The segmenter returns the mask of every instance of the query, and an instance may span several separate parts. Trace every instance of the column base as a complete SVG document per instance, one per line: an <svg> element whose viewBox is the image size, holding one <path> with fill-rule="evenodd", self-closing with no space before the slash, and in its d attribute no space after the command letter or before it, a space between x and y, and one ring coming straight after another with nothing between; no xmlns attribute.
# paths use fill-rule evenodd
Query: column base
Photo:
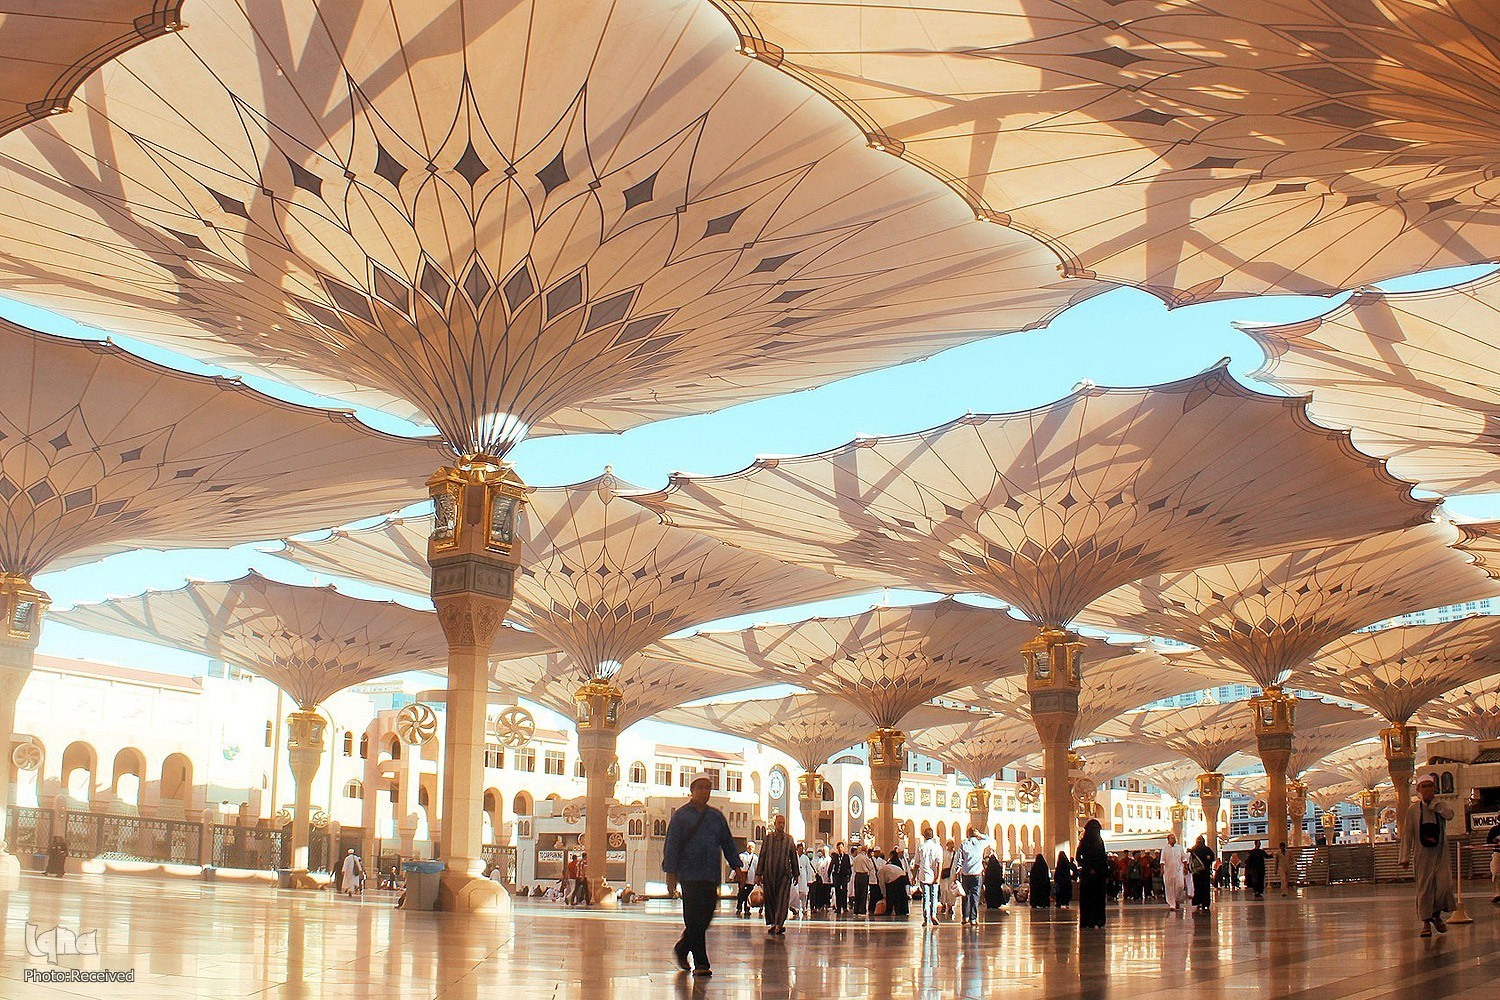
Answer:
<svg viewBox="0 0 1500 1000"><path fill-rule="evenodd" d="M509 915L511 911L511 899L509 893L500 885L485 877L460 871L447 870L441 873L439 880L437 909L446 912L480 913L488 915Z"/></svg>
<svg viewBox="0 0 1500 1000"><path fill-rule="evenodd" d="M612 887L603 887L599 881L592 881L590 888L590 897L592 901L590 908L594 909L613 910L619 908L618 891Z"/></svg>

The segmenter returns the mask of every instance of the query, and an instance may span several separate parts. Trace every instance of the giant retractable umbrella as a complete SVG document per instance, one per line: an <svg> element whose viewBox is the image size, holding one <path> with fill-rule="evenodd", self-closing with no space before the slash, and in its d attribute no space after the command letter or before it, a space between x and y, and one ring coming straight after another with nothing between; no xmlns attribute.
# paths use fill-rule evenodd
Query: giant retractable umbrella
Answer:
<svg viewBox="0 0 1500 1000"><path fill-rule="evenodd" d="M1389 727L1382 731L1399 817L1403 817L1409 805L1418 733L1410 721L1424 706L1443 693L1500 671L1500 617L1477 616L1433 625L1405 625L1348 635L1319 651L1309 667L1297 673L1293 683L1302 688L1366 705L1384 717Z"/></svg>
<svg viewBox="0 0 1500 1000"><path fill-rule="evenodd" d="M1242 329L1264 349L1267 359L1255 376L1287 390L1310 395L1309 413L1324 425L1352 429L1353 440L1363 451L1386 458L1395 474L1444 494L1492 492L1500 488L1500 451L1495 430L1500 418L1500 352L1492 333L1500 319L1500 277L1492 276L1448 289L1399 293L1365 288L1331 311L1309 320L1281 325L1242 325Z"/></svg>
<svg viewBox="0 0 1500 1000"><path fill-rule="evenodd" d="M420 495L425 471L438 456L433 440L405 439L374 432L344 413L297 406L262 395L233 380L198 377L155 365L106 343L47 336L0 320L0 542L0 608L6 624L0 631L0 745L9 761L15 704L32 663L48 598L33 585L33 577L144 546L230 545L342 523L405 505ZM9 763L0 768L0 825L8 802Z"/></svg>
<svg viewBox="0 0 1500 1000"><path fill-rule="evenodd" d="M295 788L292 833L292 867L306 870L312 784L323 758L326 722L318 707L340 690L390 674L441 669L446 663L446 643L435 615L393 603L354 599L330 587L301 587L273 581L254 572L226 582L193 581L174 591L156 591L78 606L57 616L59 620L83 629L190 650L259 674L285 691L298 705L289 718L287 751ZM501 656L533 654L549 646L538 636L507 627L497 650Z"/></svg>
<svg viewBox="0 0 1500 1000"><path fill-rule="evenodd" d="M1053 788L1060 789L1054 798L1042 788L1048 803L1058 803L1068 814L1062 837L1071 842L1073 820L1079 813L1080 795L1091 799L1096 783L1086 780L1084 755L1070 747L1073 741L1092 736L1100 727L1121 714L1156 701L1224 684L1222 669L1194 653L1178 653L1168 657L1155 649L1095 643L1089 652L1091 671L1088 684L1081 685L1070 731L1056 736L1060 743L1049 743L1047 724L1034 714L1035 700L1028 697L1028 678L1008 677L950 692L948 698L983 711L1012 714L1031 720L1043 737L1043 752L1033 769L1042 771ZM1047 772L1054 760L1062 762L1060 772Z"/></svg>
<svg viewBox="0 0 1500 1000"><path fill-rule="evenodd" d="M434 600L450 640L440 907L465 910L500 904L495 885L482 879L480 796L490 645L509 606L520 556L514 522L526 493L506 456L526 434L616 430L828 382L1039 322L1104 285L1059 277L1052 255L1032 237L981 225L932 177L868 149L864 136L804 87L740 56L732 28L709 6L672 0L635 0L627 15L606 4L351 0L330 6L276 0L250 5L219 4L188 28L122 56L75 94L69 114L34 123L0 140L0 289L21 299L200 358L436 426L452 454L429 482L438 514L428 546Z"/></svg>
<svg viewBox="0 0 1500 1000"><path fill-rule="evenodd" d="M1001 612L948 600L907 607L876 607L857 615L834 618L815 618L787 625L765 625L733 632L704 632L658 644L663 654L688 662L735 669L758 668L776 680L843 700L874 728L867 734L873 791L879 807L876 828L879 844L895 844L895 799L905 761L905 716L930 700L956 688L1018 670L1008 654L1031 627Z"/></svg>
<svg viewBox="0 0 1500 1000"><path fill-rule="evenodd" d="M906 721L909 743L926 754L953 768L973 785L966 797L966 808L969 814L969 826L976 830L988 832L992 792L984 783L1036 746L1036 730L1029 720L1011 715L977 715L941 725L919 728Z"/></svg>
<svg viewBox="0 0 1500 1000"><path fill-rule="evenodd" d="M1185 801L1198 790L1202 767L1194 760L1180 759L1143 767L1139 773L1143 780L1172 796L1174 803L1170 808L1171 831L1181 844L1185 839L1185 827L1188 811ZM1207 803L1200 803L1200 809L1206 820L1209 814ZM1217 823L1217 805L1215 805L1213 822Z"/></svg>
<svg viewBox="0 0 1500 1000"><path fill-rule="evenodd" d="M1440 732L1457 734L1476 740L1500 740L1500 672L1445 692L1431 701L1414 718L1417 726Z"/></svg>
<svg viewBox="0 0 1500 1000"><path fill-rule="evenodd" d="M791 757L804 772L798 780L798 799L808 843L817 836L817 818L823 809L823 778L818 769L840 751L866 741L869 728L867 719L844 699L826 694L801 693L777 698L724 701L684 706L659 713L657 721L735 735L770 747ZM903 723L910 727L944 727L963 724L968 714L934 705L920 705L903 716ZM862 823L864 797L850 793L850 819ZM849 830L850 838L860 836L862 827Z"/></svg>
<svg viewBox="0 0 1500 1000"><path fill-rule="evenodd" d="M745 54L785 72L840 110L865 132L872 147L922 167L949 185L981 219L1038 235L1058 254L1066 272L1137 284L1175 305L1229 296L1281 291L1323 293L1436 267L1487 262L1500 255L1488 153L1496 144L1491 83L1500 73L1495 14L1474 4L1342 2L1247 4L1239 0L1031 0L1017 4L866 0L711 0L737 28Z"/></svg>
<svg viewBox="0 0 1500 1000"><path fill-rule="evenodd" d="M662 653L654 651L649 665L632 663L646 647L667 635L721 619L868 590L867 586L734 547L707 535L661 524L652 513L618 496L632 487L607 472L574 485L530 490L518 531L521 564L514 583L510 617L555 644L565 655L514 673L496 672L486 682L511 694L526 694L576 715L591 809L584 836L594 857L603 857L608 835L603 822L613 790L618 732L631 722L675 704L765 683L749 668L705 672L701 694L685 693L679 702L659 700L676 682L662 686ZM359 578L414 593L427 589L423 539L431 530L431 518L388 522L314 542L288 542L282 555L317 571ZM591 898L603 900L603 867L593 873L599 884ZM542 687L566 688L566 695L543 699ZM690 678L690 671L680 670L670 676Z"/></svg>
<svg viewBox="0 0 1500 1000"><path fill-rule="evenodd" d="M1310 548L1289 554L1158 575L1121 587L1093 603L1082 618L1092 624L1163 636L1198 645L1218 658L1233 663L1263 689L1251 703L1255 714L1258 750L1270 779L1270 835L1274 843L1286 831L1286 771L1294 746L1294 699L1280 688L1288 675L1305 666L1322 647L1359 628L1402 613L1489 596L1500 588L1461 553L1449 547L1458 533L1448 524L1431 523L1339 545Z"/></svg>
<svg viewBox="0 0 1500 1000"><path fill-rule="evenodd" d="M639 498L673 523L713 533L737 545L841 574L943 592L982 592L1021 609L1032 620L1034 640L1024 646L1034 718L1049 756L1049 787L1055 792L1066 784L1066 749L1073 736L1080 686L1077 637L1065 628L1085 605L1115 587L1151 574L1186 568L1229 555L1246 556L1407 525L1426 518L1427 509L1373 460L1353 450L1346 435L1318 428L1307 419L1302 400L1261 395L1237 384L1222 367L1174 383L1141 389L1082 388L1067 398L1023 412L965 417L925 432L859 440L827 452L796 458L763 459L741 472L717 477L674 476L668 488ZM1049 853L1068 839L1071 808L1049 794Z"/></svg>
<svg viewBox="0 0 1500 1000"><path fill-rule="evenodd" d="M1388 766L1381 741L1356 744L1331 753L1318 762L1318 770L1335 774L1349 782L1355 787L1355 799L1361 808L1369 839L1373 843L1378 825L1383 787L1390 781Z"/></svg>

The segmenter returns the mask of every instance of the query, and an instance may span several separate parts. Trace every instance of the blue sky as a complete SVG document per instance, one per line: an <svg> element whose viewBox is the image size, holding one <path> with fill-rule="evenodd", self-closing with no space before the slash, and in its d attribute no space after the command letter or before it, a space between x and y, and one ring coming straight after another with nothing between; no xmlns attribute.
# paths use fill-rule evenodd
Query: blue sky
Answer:
<svg viewBox="0 0 1500 1000"><path fill-rule="evenodd" d="M759 455L804 453L840 445L857 435L909 432L944 422L964 413L1015 410L1044 403L1070 392L1082 379L1108 386L1155 384L1191 375L1226 358L1241 381L1263 360L1259 348L1232 324L1294 321L1319 315L1341 298L1265 297L1167 310L1157 299L1131 289L1118 289L1071 308L1045 330L1000 336L914 363L864 375L817 389L739 406L715 414L664 421L617 435L583 435L526 441L512 455L522 476L534 486L584 481L611 464L618 476L645 487L661 486L673 470L713 475L742 468ZM59 607L140 591L180 586L185 578L228 579L253 567L272 577L294 583L314 582L307 573L250 545L230 549L131 553L37 579ZM189 674L201 672L205 662L195 655L94 635L53 623L44 630L41 652ZM17 303L0 300L0 315L35 328L63 335L98 337L100 332ZM1476 278L1494 268L1482 267L1428 273L1384 285L1395 290L1441 287ZM122 347L164 364L200 373L216 370L125 338L116 338ZM862 597L759 618L790 620L810 614L848 614L872 603ZM1467 516L1500 516L1496 497L1470 498L1449 506ZM257 388L297 402L319 403L305 393L250 378ZM359 413L368 423L400 434L416 430L378 413ZM355 596L392 597L371 587L345 586ZM917 596L890 594L892 602Z"/></svg>

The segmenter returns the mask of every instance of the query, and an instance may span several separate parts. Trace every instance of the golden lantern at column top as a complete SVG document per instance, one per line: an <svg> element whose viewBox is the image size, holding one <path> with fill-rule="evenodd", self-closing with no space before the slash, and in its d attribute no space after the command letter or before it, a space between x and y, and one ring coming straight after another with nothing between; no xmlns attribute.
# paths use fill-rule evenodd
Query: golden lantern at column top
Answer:
<svg viewBox="0 0 1500 1000"><path fill-rule="evenodd" d="M1175 803L1170 808L1170 818L1173 823L1176 824L1185 822L1188 814L1188 807L1181 803Z"/></svg>
<svg viewBox="0 0 1500 1000"><path fill-rule="evenodd" d="M902 767L904 763L904 750L905 734L899 730L883 727L870 733L867 742L871 767Z"/></svg>
<svg viewBox="0 0 1500 1000"><path fill-rule="evenodd" d="M1324 830L1333 830L1337 828L1338 820L1338 815L1332 811L1324 813L1321 817L1321 824Z"/></svg>
<svg viewBox="0 0 1500 1000"><path fill-rule="evenodd" d="M1078 688L1081 682L1082 655L1085 644L1077 634L1064 629L1049 625L1041 628L1036 636L1020 647L1027 673L1028 691L1052 688Z"/></svg>
<svg viewBox="0 0 1500 1000"><path fill-rule="evenodd" d="M623 690L606 680L594 677L579 687L574 696L578 730L612 731L618 728L619 712L623 699Z"/></svg>
<svg viewBox="0 0 1500 1000"><path fill-rule="evenodd" d="M1222 797L1224 776L1221 772L1207 772L1199 775L1197 779L1197 785L1200 798Z"/></svg>
<svg viewBox="0 0 1500 1000"><path fill-rule="evenodd" d="M434 523L429 542L431 554L456 550L487 551L509 556L517 547L520 517L529 491L510 465L490 456L466 454L454 467L440 468L427 482L434 509Z"/></svg>
<svg viewBox="0 0 1500 1000"><path fill-rule="evenodd" d="M1386 760L1397 760L1415 757L1418 735L1416 728L1406 724L1397 724L1381 730L1381 736Z"/></svg>
<svg viewBox="0 0 1500 1000"><path fill-rule="evenodd" d="M1255 731L1257 735L1286 735L1294 732L1294 715L1296 698L1287 694L1280 687L1270 687L1250 699L1253 708Z"/></svg>
<svg viewBox="0 0 1500 1000"><path fill-rule="evenodd" d="M1357 797L1358 803L1362 810L1372 810L1378 808L1380 800L1380 793L1378 789L1364 789L1359 792Z"/></svg>
<svg viewBox="0 0 1500 1000"><path fill-rule="evenodd" d="M1074 750L1070 749L1067 755L1069 772L1073 774L1081 774L1085 766L1085 761L1081 754Z"/></svg>
<svg viewBox="0 0 1500 1000"><path fill-rule="evenodd" d="M986 811L991 807L992 794L989 790L982 787L975 787L968 792L965 800L966 808L969 812Z"/></svg>
<svg viewBox="0 0 1500 1000"><path fill-rule="evenodd" d="M28 578L16 574L0 573L0 611L4 614L6 639L22 642L36 642L39 638L42 616L50 605L50 596L32 586Z"/></svg>

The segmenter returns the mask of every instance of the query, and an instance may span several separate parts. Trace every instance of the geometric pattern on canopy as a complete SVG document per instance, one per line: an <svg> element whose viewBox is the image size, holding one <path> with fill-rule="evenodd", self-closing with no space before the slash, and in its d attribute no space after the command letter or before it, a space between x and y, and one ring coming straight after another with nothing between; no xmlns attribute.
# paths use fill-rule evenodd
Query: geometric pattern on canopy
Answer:
<svg viewBox="0 0 1500 1000"><path fill-rule="evenodd" d="M1443 494L1500 491L1500 349L1492 332L1500 327L1500 276L1493 275L1450 289L1399 293L1363 289L1339 307L1307 321L1282 325L1244 325L1240 328L1259 343L1268 359L1254 375L1289 391L1312 396L1308 412L1323 425L1352 429L1353 440L1363 451L1387 459L1395 474Z"/></svg>
<svg viewBox="0 0 1500 1000"><path fill-rule="evenodd" d="M1184 802L1197 791L1197 777L1204 771L1195 761L1177 760L1145 767L1139 770L1138 775L1143 781L1165 792L1179 803Z"/></svg>
<svg viewBox="0 0 1500 1000"><path fill-rule="evenodd" d="M1293 749L1288 768L1288 774L1301 775L1314 769L1330 754L1378 735L1383 723L1371 715L1323 702L1303 698L1298 701L1296 708L1296 730L1293 740Z"/></svg>
<svg viewBox="0 0 1500 1000"><path fill-rule="evenodd" d="M841 750L863 744L870 731L869 723L840 698L822 694L794 694L782 698L729 701L682 707L660 712L655 721L733 735L769 746L791 757L806 772L815 772ZM951 709L922 704L905 717L915 727L956 725L969 716Z"/></svg>
<svg viewBox="0 0 1500 1000"><path fill-rule="evenodd" d="M1255 746L1252 711L1247 702L1216 703L1210 700L1189 706L1129 712L1100 727L1096 734L1104 738L1166 747L1193 761L1201 772L1217 772L1226 759L1235 753L1250 750Z"/></svg>
<svg viewBox="0 0 1500 1000"><path fill-rule="evenodd" d="M1072 272L1142 286L1173 305L1237 295L1281 291L1321 293L1436 267L1500 258L1490 153L1500 142L1494 123L1492 81L1500 76L1499 30L1483 4L1341 2L1262 4L1217 0L1165 4L1148 0L1028 0L1023 4L861 0L713 0L740 32L743 47L823 95L866 132L872 145L928 169L958 192L980 217L1042 236Z"/></svg>
<svg viewBox="0 0 1500 1000"><path fill-rule="evenodd" d="M150 591L101 603L80 605L56 616L57 620L87 630L186 649L257 673L283 689L302 708L313 708L344 688L401 671L439 671L447 664L447 645L436 615L390 602L359 600L329 587L302 587L269 580L252 571L239 579L221 582L193 581L174 591ZM496 642L495 656L529 655L549 648L539 636L505 627Z"/></svg>
<svg viewBox="0 0 1500 1000"><path fill-rule="evenodd" d="M916 586L945 593L980 592L1014 605L1038 623L1066 624L1096 596L1144 576L1230 558L1344 539L1358 533L1399 528L1426 520L1429 505L1412 499L1408 487L1387 475L1380 463L1354 451L1345 434L1313 426L1299 400L1262 395L1239 384L1221 366L1171 384L1133 389L1084 388L1054 403L1015 413L970 416L918 433L857 440L829 451L804 457L762 459L741 472L711 477L674 476L667 489L633 498L661 512L664 519L788 561L889 585Z"/></svg>
<svg viewBox="0 0 1500 1000"><path fill-rule="evenodd" d="M1390 773L1382 742L1376 741L1351 745L1329 754L1318 763L1318 771L1334 774L1357 785L1359 790L1376 788L1390 784Z"/></svg>
<svg viewBox="0 0 1500 1000"><path fill-rule="evenodd" d="M1035 750L1038 740L1035 727L1027 720L1003 716L976 716L954 723L918 730L907 723L909 745L953 768L977 787L1022 756Z"/></svg>
<svg viewBox="0 0 1500 1000"><path fill-rule="evenodd" d="M1320 650L1309 667L1297 672L1292 682L1297 687L1369 706L1393 724L1405 723L1428 702L1445 691L1500 672L1500 616L1472 616L1461 620L1429 625L1404 625L1347 635Z"/></svg>
<svg viewBox="0 0 1500 1000"><path fill-rule="evenodd" d="M417 440L378 433L344 413L295 405L268 397L232 380L200 377L153 364L106 343L46 335L0 320L0 537L0 571L24 575L65 568L143 546L228 545L339 524L404 506L423 495L425 478L440 458L436 439Z"/></svg>
<svg viewBox="0 0 1500 1000"><path fill-rule="evenodd" d="M638 651L666 635L716 620L856 593L869 587L740 549L706 535L664 525L650 512L616 497L621 489L633 489L607 472L596 479L571 486L532 490L525 511L523 558L510 617L560 646L586 675L605 675Z"/></svg>
<svg viewBox="0 0 1500 1000"><path fill-rule="evenodd" d="M1086 739L1100 727L1125 712L1162 699L1225 684L1221 671L1195 669L1197 663L1207 663L1201 658L1167 657L1154 650L1113 646L1095 640L1082 652L1083 680L1073 738ZM980 710L1030 719L1030 702L1024 677L1007 677L949 692L944 698Z"/></svg>
<svg viewBox="0 0 1500 1000"><path fill-rule="evenodd" d="M611 680L624 692L618 712L618 728L622 730L661 711L701 699L726 695L768 685L773 681L754 671L733 672L658 658L649 650L626 658ZM490 688L512 698L524 698L571 718L577 710L573 695L590 676L589 671L565 651L503 660L490 660Z"/></svg>
<svg viewBox="0 0 1500 1000"><path fill-rule="evenodd" d="M0 11L0 135L65 110L75 89L99 67L132 47L179 29L181 0L74 0L65 4L5 3Z"/></svg>
<svg viewBox="0 0 1500 1000"><path fill-rule="evenodd" d="M924 172L869 150L862 134L806 88L737 54L734 31L707 5L666 0L580 4L533 0L501 4L358 0L325 5L274 0L221 5L170 39L123 55L78 91L71 114L42 121L0 140L0 287L14 297L212 362L435 425L456 452L503 454L528 432L605 431L811 386L1003 332L1037 325L1106 284L1061 278L1054 255L1031 236L976 224L967 208Z"/></svg>
<svg viewBox="0 0 1500 1000"><path fill-rule="evenodd" d="M569 654L575 668L587 676L606 675L633 654L662 637L705 622L868 590L868 585L835 578L811 569L788 565L701 534L663 525L652 513L616 497L619 490L632 488L607 473L579 484L530 490L518 532L524 547L509 618L542 635ZM305 567L425 595L429 585L425 549L430 517L387 522L314 542L288 542L282 555Z"/></svg>
<svg viewBox="0 0 1500 1000"><path fill-rule="evenodd" d="M901 727L903 717L921 704L964 685L1018 672L1022 668L1017 649L1036 632L1033 626L1010 617L1005 611L968 605L947 599L910 607L876 607L856 615L837 618L815 618L791 624L762 625L740 631L702 633L661 642L653 649L684 662L730 669L760 668L782 682L842 699L865 714L876 727Z"/></svg>
<svg viewBox="0 0 1500 1000"><path fill-rule="evenodd" d="M1169 747L1139 743L1103 741L1076 746L1075 750L1083 758L1082 775L1096 785L1105 783L1152 765L1157 765L1179 758L1179 754ZM1035 759L1035 766L1039 771L1041 761L1039 757Z"/></svg>
<svg viewBox="0 0 1500 1000"><path fill-rule="evenodd" d="M1458 533L1447 523L1430 523L1400 531L1384 533L1348 543L1150 577L1116 589L1093 603L1079 620L1103 628L1165 637L1194 644L1239 666L1263 689L1279 683L1287 674L1303 667L1321 647L1357 629L1399 614L1493 596L1500 588L1462 554L1449 547Z"/></svg>
<svg viewBox="0 0 1500 1000"><path fill-rule="evenodd" d="M1442 733L1455 733L1479 740L1500 739L1500 673L1490 676L1447 691L1431 700L1414 718L1414 723L1420 728Z"/></svg>

